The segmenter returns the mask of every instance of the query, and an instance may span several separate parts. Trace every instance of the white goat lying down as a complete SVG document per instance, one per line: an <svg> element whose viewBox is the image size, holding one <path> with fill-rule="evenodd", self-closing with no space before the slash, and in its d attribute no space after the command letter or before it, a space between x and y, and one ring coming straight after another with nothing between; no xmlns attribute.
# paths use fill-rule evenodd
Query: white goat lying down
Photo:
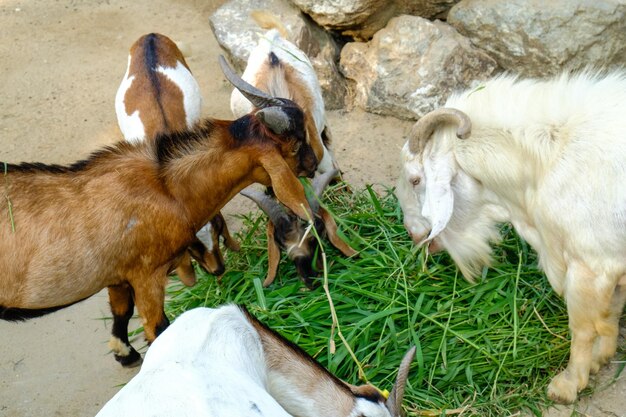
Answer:
<svg viewBox="0 0 626 417"><path fill-rule="evenodd" d="M96 417L120 416L235 417L253 416L280 417L284 416L315 417L343 416L378 417L403 415L401 405L409 370L415 351L414 347L408 351L400 366L397 379L387 401L379 390L370 385L357 387L343 382L331 374L306 353L258 321L244 309L233 305L228 305L217 309L197 308L182 314L149 348L140 372L106 404Z"/></svg>
<svg viewBox="0 0 626 417"><path fill-rule="evenodd" d="M572 402L588 382L590 371L595 372L615 354L617 342L618 323L626 298L626 73L593 74L587 72L572 76L565 75L550 81L519 80L511 76L502 76L487 82L483 89L463 93L450 98L445 108L430 113L417 122L402 152L403 166L396 192L404 213L406 227L416 244L429 243L431 249L446 248L466 278L472 280L489 261L491 253L489 242L498 240L498 222L511 221L518 233L538 252L541 265L555 291L566 299L572 338L568 367L553 379L548 388L549 397L560 402Z"/></svg>

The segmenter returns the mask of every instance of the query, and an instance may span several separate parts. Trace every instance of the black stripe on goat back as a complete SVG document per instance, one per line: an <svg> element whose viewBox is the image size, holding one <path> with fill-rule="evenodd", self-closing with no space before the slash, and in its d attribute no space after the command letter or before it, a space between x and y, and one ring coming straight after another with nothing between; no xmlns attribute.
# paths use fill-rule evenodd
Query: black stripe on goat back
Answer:
<svg viewBox="0 0 626 417"><path fill-rule="evenodd" d="M271 52L269 53L269 57L270 65L273 67L277 66L280 64L280 60L279 59L274 53L275 52Z"/></svg>
<svg viewBox="0 0 626 417"><path fill-rule="evenodd" d="M36 309L30 309L16 308L0 306L0 320L11 321L15 322L18 321L25 321L31 319L40 317L57 311L83 301L88 297L87 297L65 305Z"/></svg>
<svg viewBox="0 0 626 417"><path fill-rule="evenodd" d="M193 130L157 135L155 140L156 154L159 165L165 164L176 158L190 153L199 145L204 143L211 134L211 132L215 129L215 125L211 119L205 119L199 123Z"/></svg>
<svg viewBox="0 0 626 417"><path fill-rule="evenodd" d="M154 98L158 105L161 117L165 115L165 111L163 107L161 89L161 85L159 77L157 73L157 67L159 63L159 48L157 44L159 41L158 35L154 33L151 33L145 36L143 44L144 52L144 66L150 80L150 84L154 89ZM169 130L166 116L161 118L166 131Z"/></svg>

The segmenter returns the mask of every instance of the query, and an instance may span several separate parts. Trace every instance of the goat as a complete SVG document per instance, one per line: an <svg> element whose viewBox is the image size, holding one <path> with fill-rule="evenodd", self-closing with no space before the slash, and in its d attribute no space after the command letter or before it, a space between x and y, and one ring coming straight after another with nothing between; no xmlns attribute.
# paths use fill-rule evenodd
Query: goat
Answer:
<svg viewBox="0 0 626 417"><path fill-rule="evenodd" d="M294 174L312 176L318 161L304 129L307 117L294 102L269 96L241 80L220 56L220 62L227 78L253 101L259 110L234 121L205 119L193 131L159 136L153 141L134 144L123 142L97 152L87 159L68 166L36 164L4 165L4 205L0 218L3 236L0 243L0 319L20 320L45 314L84 299L107 287L114 319L110 346L117 360L125 367L139 362L142 356L128 343L127 328L135 303L142 318L146 338L150 343L170 324L163 311L167 274L177 265L198 232L239 191L254 182L273 186L279 199L303 219L313 218L302 185Z"/></svg>
<svg viewBox="0 0 626 417"><path fill-rule="evenodd" d="M270 285L276 277L281 250L286 251L289 258L293 261L300 276L305 285L311 290L315 285L311 278L318 275L312 265L319 246L315 237L310 233L306 234L306 228L293 213L286 209L273 197L261 191L248 187L239 193L254 201L269 217L267 236L268 236L268 274L263 284L265 286ZM319 203L325 189L333 178L338 175L338 171L334 169L318 175L313 179L313 187L314 195L307 198L312 211L316 216L314 220L314 226L319 236L323 236L328 230L328 236L332 244L346 256L352 256L357 253L336 235L337 226L333 218ZM321 269L321 260L318 256L316 265L318 270Z"/></svg>
<svg viewBox="0 0 626 417"><path fill-rule="evenodd" d="M334 173L333 179L340 176L338 164L331 150L331 134L326 119L324 103L319 82L312 65L305 53L287 39L287 30L276 17L266 12L258 11L250 13L252 17L263 29L270 29L251 52L242 78L258 88L274 96L291 98L302 107L311 117L311 122L306 128L310 137L317 137L322 145L321 161L318 167L318 173L323 174L330 172ZM287 250L289 256L294 261L305 284L311 289L312 281L307 277L316 275L311 265L316 246L311 235L309 242L299 248L299 252L293 252L287 248L296 248L295 243L304 239L304 230L294 215L277 206L267 209L279 216L275 218L281 225L274 225L274 219L270 216L267 233L269 261L268 275L263 285L269 285L275 278L280 257L280 249ZM319 213L326 226L326 230L331 241L345 256L352 256L358 253L336 235L337 226L329 213L320 206ZM236 117L252 110L252 103L234 89L231 95L231 111ZM255 200L264 200L263 206L273 205L270 198L257 195Z"/></svg>
<svg viewBox="0 0 626 417"><path fill-rule="evenodd" d="M141 36L130 48L127 69L116 95L115 106L119 127L127 141L134 142L149 140L155 141L158 135L185 131L194 127L200 119L203 101L199 86L192 73L182 53L172 40L162 34L153 33ZM226 246L232 250L239 250L239 244L231 237L222 214L218 213L199 233L205 242L197 238L190 246L186 255L181 259L181 263L176 269L176 273L185 285L192 286L197 280L190 258L196 259L200 266L208 272L218 275L223 274L225 268L223 258L219 248L219 237L223 236Z"/></svg>
<svg viewBox="0 0 626 417"><path fill-rule="evenodd" d="M273 96L289 98L301 106L304 112L310 115L309 123L306 127L309 137L318 139L323 145L323 154L316 154L320 160L318 171L323 173L339 167L331 149L332 141L332 135L326 119L325 108L319 81L311 63L306 54L295 45L287 40L288 34L286 29L276 17L264 11L253 11L250 16L263 28L269 29L256 46L250 53L242 79ZM252 111L253 104L235 89L231 95L231 109L234 116L239 117Z"/></svg>
<svg viewBox="0 0 626 417"><path fill-rule="evenodd" d="M595 372L615 354L617 343L618 323L626 298L626 127L626 72L595 74L587 71L574 75L563 75L552 80L519 80L512 76L502 76L487 82L483 88L452 96L443 108L427 114L415 124L402 151L403 165L396 192L403 211L405 225L415 243L427 243L435 249L446 248L467 279L474 278L491 257L490 241L498 240L498 222L510 221L518 233L538 252L540 264L553 289L566 300L572 341L568 366L548 385L548 396L557 402L574 402L578 392L587 385L590 372Z"/></svg>
<svg viewBox="0 0 626 417"><path fill-rule="evenodd" d="M346 417L350 416L377 417L403 415L401 406L410 365L415 353L415 346L409 350L402 361L395 384L388 398L372 385L356 386L345 383L330 373L304 351L253 317L245 308L227 304L217 309L197 308L183 313L149 348L140 372L127 384L102 408L97 417L128 415L137 416L216 416L242 417L251 415L273 417Z"/></svg>

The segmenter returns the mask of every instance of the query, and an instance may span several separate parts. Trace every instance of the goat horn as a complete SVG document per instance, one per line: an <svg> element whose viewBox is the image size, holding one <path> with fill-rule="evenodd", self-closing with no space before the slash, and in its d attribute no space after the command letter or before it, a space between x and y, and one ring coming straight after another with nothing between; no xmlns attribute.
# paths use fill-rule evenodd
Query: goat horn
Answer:
<svg viewBox="0 0 626 417"><path fill-rule="evenodd" d="M338 176L339 172L338 170L333 168L333 169L324 173L317 175L312 181L312 186L314 194L313 196L309 196L307 199L313 213L317 213L319 209L319 202L322 198L324 191L328 186L332 179Z"/></svg>
<svg viewBox="0 0 626 417"><path fill-rule="evenodd" d="M412 129L410 134L409 149L414 155L422 152L427 142L437 127L442 123L446 123L458 125L456 136L461 139L467 139L471 132L471 120L466 114L459 110L451 108L440 108L425 115L416 122Z"/></svg>
<svg viewBox="0 0 626 417"><path fill-rule="evenodd" d="M274 106L259 109L255 114L255 115L261 122L276 134L281 135L285 132L288 131L291 125L291 119L283 109L282 107Z"/></svg>
<svg viewBox="0 0 626 417"><path fill-rule="evenodd" d="M257 108L263 108L271 106L280 106L284 104L282 101L269 95L245 81L239 76L235 72L228 64L225 58L221 54L219 57L219 63L225 76L232 85L236 88Z"/></svg>
<svg viewBox="0 0 626 417"><path fill-rule="evenodd" d="M241 191L240 194L255 202L260 209L267 215L272 223L277 224L278 221L286 216L286 213L284 209L275 199L261 191L257 190L252 187L248 187Z"/></svg>
<svg viewBox="0 0 626 417"><path fill-rule="evenodd" d="M400 364L396 381L386 402L386 406L390 413L394 417L404 417L404 413L402 409L402 403L410 366L416 352L416 347L412 346L404 356Z"/></svg>

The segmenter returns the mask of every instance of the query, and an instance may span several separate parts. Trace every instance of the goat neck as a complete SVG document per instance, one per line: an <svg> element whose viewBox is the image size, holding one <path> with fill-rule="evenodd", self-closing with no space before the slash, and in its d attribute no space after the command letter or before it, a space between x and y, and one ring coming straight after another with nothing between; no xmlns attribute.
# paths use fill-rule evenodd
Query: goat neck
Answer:
<svg viewBox="0 0 626 417"><path fill-rule="evenodd" d="M267 371L267 384L269 392L290 415L301 417L346 417L350 415L354 407L355 399L349 387L329 372L298 347L272 331L249 314L246 315L260 336L263 347Z"/></svg>

